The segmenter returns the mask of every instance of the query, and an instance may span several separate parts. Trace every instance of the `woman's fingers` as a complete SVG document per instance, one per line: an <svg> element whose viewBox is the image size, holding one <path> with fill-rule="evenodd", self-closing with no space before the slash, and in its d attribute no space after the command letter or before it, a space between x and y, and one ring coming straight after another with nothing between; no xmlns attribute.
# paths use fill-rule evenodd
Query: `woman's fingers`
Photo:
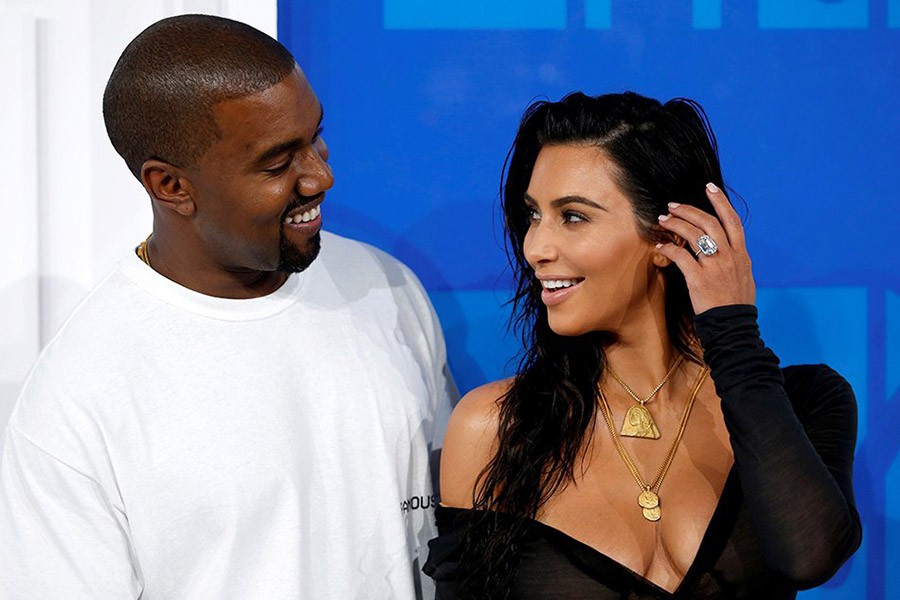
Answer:
<svg viewBox="0 0 900 600"><path fill-rule="evenodd" d="M696 207L673 202L668 203L670 213L659 217L660 226L675 233L691 244L692 250L696 251L697 239L703 235L708 235L720 249L728 247L739 252L745 251L745 239L743 227L739 217L725 194L715 184L709 183L706 187L706 193L719 218Z"/></svg>
<svg viewBox="0 0 900 600"><path fill-rule="evenodd" d="M657 252L672 261L681 271L688 283L689 288L691 287L690 283L698 277L701 267L691 252L682 246L670 243L656 245Z"/></svg>
<svg viewBox="0 0 900 600"><path fill-rule="evenodd" d="M712 183L706 184L706 193L710 201L718 216L730 243L733 248L743 248L745 244L744 230L740 218L734 209L729 200L722 190Z"/></svg>
<svg viewBox="0 0 900 600"><path fill-rule="evenodd" d="M690 245L689 249L693 252L697 252L697 239L706 233L703 229L698 228L696 225L689 221L673 214L661 215L658 217L660 226L682 238ZM674 211L679 210L676 208L670 208Z"/></svg>
<svg viewBox="0 0 900 600"><path fill-rule="evenodd" d="M690 295L692 305L696 315L713 307L734 304L753 304L755 300L755 287L749 261L743 253L725 252L697 258L685 247L672 243L656 244L656 252L673 262L683 275Z"/></svg>
<svg viewBox="0 0 900 600"><path fill-rule="evenodd" d="M660 244L656 247L658 253L672 261L683 273L695 312L700 313L712 307L733 304L753 303L755 299L755 288L750 261L745 244L743 228L739 218L726 197L716 186L709 184L706 192L719 218L694 206L669 203L669 214L659 216L659 226L690 245L686 248L676 243ZM708 236L718 247L709 254L698 253L697 241L702 236Z"/></svg>

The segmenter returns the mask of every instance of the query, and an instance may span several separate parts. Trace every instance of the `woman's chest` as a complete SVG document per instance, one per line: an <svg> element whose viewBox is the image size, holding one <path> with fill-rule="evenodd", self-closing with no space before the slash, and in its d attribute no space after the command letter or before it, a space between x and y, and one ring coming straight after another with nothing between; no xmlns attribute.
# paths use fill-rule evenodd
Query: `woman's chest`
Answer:
<svg viewBox="0 0 900 600"><path fill-rule="evenodd" d="M576 468L576 481L554 496L539 516L539 520L586 544L605 556L665 589L674 590L693 564L716 511L733 462L733 457L721 414L701 409L695 428L688 427L680 443L674 450L664 434L659 440L621 439L616 443L606 429L597 428L589 457L580 469Z"/></svg>

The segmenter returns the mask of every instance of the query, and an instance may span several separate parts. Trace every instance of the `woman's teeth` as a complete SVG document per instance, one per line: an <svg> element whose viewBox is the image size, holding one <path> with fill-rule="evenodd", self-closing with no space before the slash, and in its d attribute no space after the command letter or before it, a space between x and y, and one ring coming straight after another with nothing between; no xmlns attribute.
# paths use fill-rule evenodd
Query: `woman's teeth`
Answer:
<svg viewBox="0 0 900 600"><path fill-rule="evenodd" d="M555 290L572 286L577 284L579 280L573 279L568 279L564 280L542 280L541 282L543 287L548 290Z"/></svg>
<svg viewBox="0 0 900 600"><path fill-rule="evenodd" d="M291 216L285 217L284 224L300 223L312 221L319 216L321 211L320 206L316 206L308 211Z"/></svg>

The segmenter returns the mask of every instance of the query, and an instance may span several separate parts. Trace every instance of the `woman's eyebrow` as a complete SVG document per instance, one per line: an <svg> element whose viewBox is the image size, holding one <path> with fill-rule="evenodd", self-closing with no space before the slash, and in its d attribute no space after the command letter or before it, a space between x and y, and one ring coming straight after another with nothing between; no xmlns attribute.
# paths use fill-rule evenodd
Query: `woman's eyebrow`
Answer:
<svg viewBox="0 0 900 600"><path fill-rule="evenodd" d="M567 195L550 201L551 208L558 209L569 204L582 204L594 208L608 212L607 208L599 204L594 201L579 195ZM525 202L531 204L538 204L537 201L526 192L524 195Z"/></svg>

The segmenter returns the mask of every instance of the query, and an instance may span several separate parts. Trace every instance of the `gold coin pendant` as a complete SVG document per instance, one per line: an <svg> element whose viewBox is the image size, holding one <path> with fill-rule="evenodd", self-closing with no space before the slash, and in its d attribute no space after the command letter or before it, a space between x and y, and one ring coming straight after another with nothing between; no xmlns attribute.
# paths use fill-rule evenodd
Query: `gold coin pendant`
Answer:
<svg viewBox="0 0 900 600"><path fill-rule="evenodd" d="M642 512L645 519L652 522L658 521L661 517L660 508L657 506L653 508L642 508Z"/></svg>
<svg viewBox="0 0 900 600"><path fill-rule="evenodd" d="M643 508L647 509L651 509L655 508L659 506L659 499L658 495L654 492L650 490L645 490L639 495L638 500L638 504Z"/></svg>

